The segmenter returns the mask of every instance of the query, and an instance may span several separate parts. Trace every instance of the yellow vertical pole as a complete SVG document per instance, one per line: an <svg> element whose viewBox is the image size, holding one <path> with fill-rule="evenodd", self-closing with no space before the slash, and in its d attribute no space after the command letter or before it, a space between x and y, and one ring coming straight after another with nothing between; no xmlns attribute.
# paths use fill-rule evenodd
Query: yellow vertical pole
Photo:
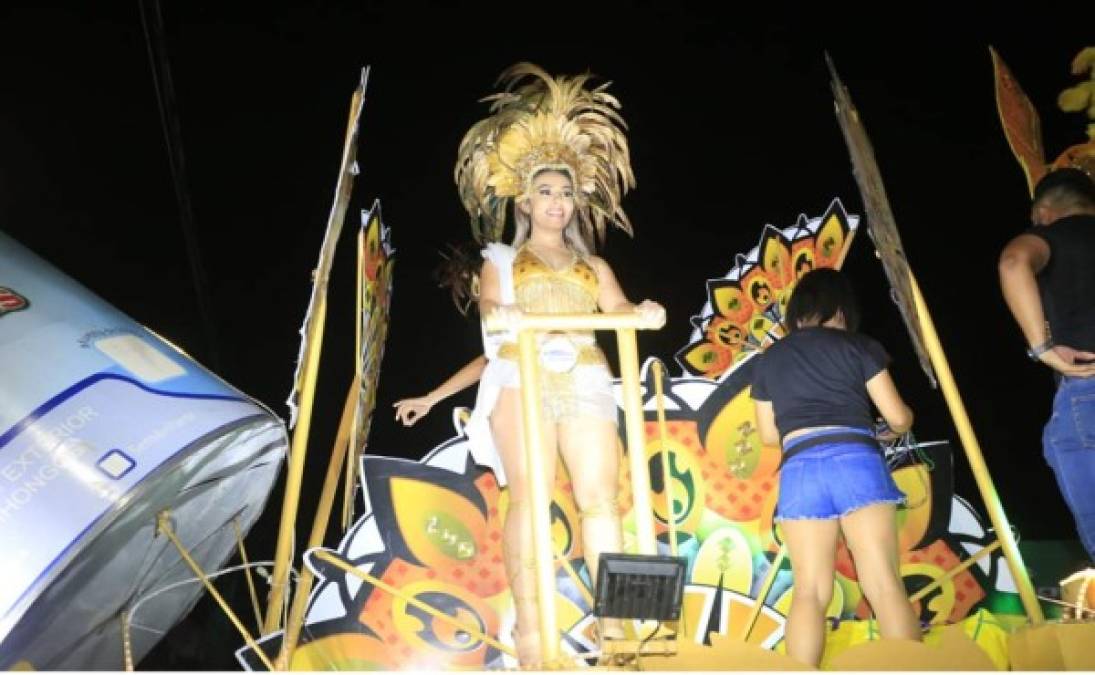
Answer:
<svg viewBox="0 0 1095 675"><path fill-rule="evenodd" d="M349 441L360 379L355 376L348 391L322 490L307 545L308 550L320 546L326 533L332 511L344 457L348 454ZM306 567L302 571L295 591L286 623L281 649L276 664L278 670L288 670L292 662L292 654L297 644L304 617L304 613L314 577L312 571Z"/></svg>
<svg viewBox="0 0 1095 675"><path fill-rule="evenodd" d="M268 601L263 633L267 634L276 631L280 625L295 536L296 516L298 511L308 439L326 315L326 296L325 291L318 299L315 309L315 317L308 331L303 382L301 388L301 402L298 420L293 432L279 532L275 553L275 562Z"/></svg>
<svg viewBox="0 0 1095 675"><path fill-rule="evenodd" d="M662 455L662 476L666 494L667 532L669 543L670 555L676 557L678 553L677 531L673 485L671 481L670 463L671 455L668 445L668 436L664 402L663 369L661 360L655 360L652 364L655 390L655 400L660 447ZM684 614L682 612L675 631L678 635L686 631Z"/></svg>
<svg viewBox="0 0 1095 675"><path fill-rule="evenodd" d="M348 124L345 136L339 180L336 189L336 198L330 214L318 264L315 270L310 311L315 314L308 324L302 358L304 362L299 378L300 409L298 421L293 434L277 544L275 551L275 562L263 632L272 633L280 626L295 537L295 527L304 467L326 316L328 283L335 248L349 202L352 188L352 160L355 153L353 145L368 73L366 68L362 73L362 80L352 97Z"/></svg>
<svg viewBox="0 0 1095 675"><path fill-rule="evenodd" d="M619 328L616 330L620 365L621 385L625 414L625 429L633 493L635 522L638 547L638 553L650 555L657 554L650 494L649 476L646 464L643 425L642 400L640 392L636 334L634 328Z"/></svg>
<svg viewBox="0 0 1095 675"><path fill-rule="evenodd" d="M365 241L365 228L359 228L356 240L357 245L356 270L356 296L354 316L355 334L354 373L356 382L362 373L362 321L364 297L364 276L363 272ZM346 468L341 519L342 529L347 529L350 524L353 503L353 492L357 477L357 450L359 443L357 436L360 425L358 408L355 404L353 412L353 420L350 437L350 450L346 455ZM356 402L357 393L355 389L354 396Z"/></svg>
<svg viewBox="0 0 1095 675"><path fill-rule="evenodd" d="M1045 621L1044 617L1007 518L984 459L982 452L960 395L925 302L915 278L910 269L909 280L925 345L979 489L985 504L990 521L1002 546L1005 558L1016 584L1020 598L1030 621L1036 625Z"/></svg>
<svg viewBox="0 0 1095 675"><path fill-rule="evenodd" d="M667 435L667 425L665 416L662 362L656 359L653 364L658 429L662 459L662 471L666 494L666 508L670 555L677 556L678 551L675 507L673 499L671 478L669 466L670 458Z"/></svg>
<svg viewBox="0 0 1095 675"><path fill-rule="evenodd" d="M234 531L237 541L237 546L244 568L244 573L252 603L252 608L255 614L257 630L262 630L262 615L258 595L245 546L241 529L238 522L238 518L233 518L233 525Z"/></svg>
<svg viewBox="0 0 1095 675"><path fill-rule="evenodd" d="M546 484L542 427L542 408L537 357L536 333L529 328L518 332L519 361L524 439L529 487L531 526L537 583L537 595L543 664L555 664L558 658L560 645L555 606L555 586L550 518L552 487Z"/></svg>

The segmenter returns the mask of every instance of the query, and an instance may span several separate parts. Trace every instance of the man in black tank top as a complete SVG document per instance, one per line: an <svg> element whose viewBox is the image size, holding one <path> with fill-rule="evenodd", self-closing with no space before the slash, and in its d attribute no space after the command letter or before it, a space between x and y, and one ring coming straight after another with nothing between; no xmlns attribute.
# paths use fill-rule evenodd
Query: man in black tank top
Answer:
<svg viewBox="0 0 1095 675"><path fill-rule="evenodd" d="M1033 227L1011 240L1000 255L999 274L1004 298L1029 345L1028 357L1053 369L1059 382L1052 413L1043 435L1044 456L1056 475L1061 492L1075 518L1080 537L1090 557L1095 558L1095 449L1095 184L1083 170L1068 168L1050 172L1036 185L1032 207Z"/></svg>

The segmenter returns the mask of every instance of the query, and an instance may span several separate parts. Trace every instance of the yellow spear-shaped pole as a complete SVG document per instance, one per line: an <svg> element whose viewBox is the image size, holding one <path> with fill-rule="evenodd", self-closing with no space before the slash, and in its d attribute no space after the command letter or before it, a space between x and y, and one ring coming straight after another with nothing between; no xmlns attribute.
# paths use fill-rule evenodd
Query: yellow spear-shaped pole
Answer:
<svg viewBox="0 0 1095 675"><path fill-rule="evenodd" d="M275 563L264 626L264 633L274 632L280 625L291 559L299 501L326 316L327 287L335 249L348 206L356 164L356 138L368 74L365 68L359 87L354 92L343 150L341 167L334 203L331 210L315 274L309 312L306 318L306 328L299 373L296 379L294 393L300 393L299 419L293 431L284 499L275 556Z"/></svg>
<svg viewBox="0 0 1095 675"><path fill-rule="evenodd" d="M855 177L867 212L872 238L923 369L934 387L936 375L986 507L990 521L1002 545L1003 552L1029 620L1035 624L1043 622L1044 616L993 482L923 296L905 254L870 141L849 93L826 55L831 76L837 116L852 159Z"/></svg>

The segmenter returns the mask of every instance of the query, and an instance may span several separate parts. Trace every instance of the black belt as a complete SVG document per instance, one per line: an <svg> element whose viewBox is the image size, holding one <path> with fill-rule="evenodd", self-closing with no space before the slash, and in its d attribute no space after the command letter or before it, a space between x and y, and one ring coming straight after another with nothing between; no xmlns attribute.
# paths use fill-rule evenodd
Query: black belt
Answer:
<svg viewBox="0 0 1095 675"><path fill-rule="evenodd" d="M875 437L865 432L847 431L841 431L828 434L822 434L805 439L793 445L791 449L784 452L777 470L783 466L790 458L814 447L835 443L854 443L871 447L881 455L883 452L881 446Z"/></svg>

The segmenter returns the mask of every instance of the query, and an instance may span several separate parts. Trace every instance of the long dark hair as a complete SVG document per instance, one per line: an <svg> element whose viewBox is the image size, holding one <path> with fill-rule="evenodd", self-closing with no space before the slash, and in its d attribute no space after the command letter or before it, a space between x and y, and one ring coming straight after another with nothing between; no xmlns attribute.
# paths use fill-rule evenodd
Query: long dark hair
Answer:
<svg viewBox="0 0 1095 675"><path fill-rule="evenodd" d="M434 271L433 276L439 287L449 289L456 308L462 315L467 316L470 309L477 306L479 291L479 281L478 276L483 263L480 253L482 246L477 242L469 240L458 245L448 244L448 250L441 253L443 260Z"/></svg>
<svg viewBox="0 0 1095 675"><path fill-rule="evenodd" d="M853 287L847 277L837 270L829 268L819 268L805 274L798 282L794 289L788 305L785 321L787 329L791 331L810 326L823 324L833 318L839 313L843 315L847 330L854 332L858 329L860 321L860 311Z"/></svg>

